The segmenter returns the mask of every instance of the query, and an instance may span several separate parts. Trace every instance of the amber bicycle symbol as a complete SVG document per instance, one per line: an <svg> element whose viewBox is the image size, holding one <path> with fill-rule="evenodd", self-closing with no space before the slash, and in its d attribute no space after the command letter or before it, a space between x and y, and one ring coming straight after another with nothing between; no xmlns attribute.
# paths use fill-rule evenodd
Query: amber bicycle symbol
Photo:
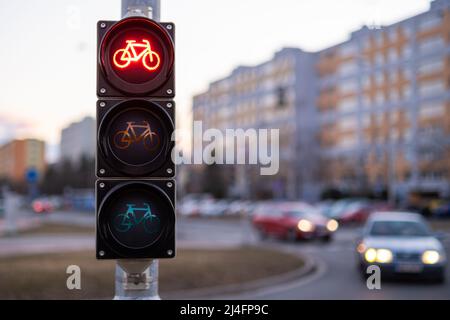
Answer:
<svg viewBox="0 0 450 320"><path fill-rule="evenodd" d="M159 145L160 141L159 137L156 133L151 130L150 124L146 121L142 121L141 124L135 124L137 123L132 121L127 123L127 129L118 131L114 136L114 144L117 148L122 149L127 149L130 145L134 143L138 143L142 142L145 148L150 151L156 149ZM135 129L143 129L139 135L137 134Z"/></svg>
<svg viewBox="0 0 450 320"><path fill-rule="evenodd" d="M126 40L127 44L125 48L119 49L114 53L113 58L114 65L120 68L125 68L129 66L133 62L137 62L141 60L143 65L148 71L153 71L159 68L160 62L160 56L154 50L153 52L149 40L143 39L141 44L135 40ZM144 48L144 50L140 50L140 53L138 53L139 49L137 51L136 48Z"/></svg>

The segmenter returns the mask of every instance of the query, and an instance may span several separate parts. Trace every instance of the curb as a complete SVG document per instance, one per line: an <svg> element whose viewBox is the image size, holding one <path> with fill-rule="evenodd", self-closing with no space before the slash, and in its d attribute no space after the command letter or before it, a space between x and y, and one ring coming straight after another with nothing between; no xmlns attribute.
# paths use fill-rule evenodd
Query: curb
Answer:
<svg viewBox="0 0 450 320"><path fill-rule="evenodd" d="M304 260L304 265L297 269L281 274L272 276L262 279L241 283L212 287L187 290L183 290L168 292L160 295L164 299L176 299L180 300L199 299L214 299L221 296L238 293L241 294L248 291L258 290L264 288L291 282L293 280L299 280L299 278L307 276L316 271L316 261L304 254L294 254L284 251L284 253L300 257Z"/></svg>

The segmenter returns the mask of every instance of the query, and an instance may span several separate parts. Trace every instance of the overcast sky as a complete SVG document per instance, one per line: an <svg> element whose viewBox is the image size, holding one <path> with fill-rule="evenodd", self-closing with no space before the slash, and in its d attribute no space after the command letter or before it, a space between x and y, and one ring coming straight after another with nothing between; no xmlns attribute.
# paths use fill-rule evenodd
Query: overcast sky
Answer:
<svg viewBox="0 0 450 320"><path fill-rule="evenodd" d="M176 59L178 123L184 127L188 126L190 119L191 97L207 88L209 82L228 75L237 65L254 65L270 58L274 52L285 46L293 46L312 51L318 50L347 39L350 33L365 24L389 24L427 10L430 3L426 0L209 0L161 0L161 20L176 22ZM55 159L61 128L88 115L95 116L96 40L96 20L115 20L120 18L120 0L0 0L0 144L14 137L34 137L45 139L49 144L49 159Z"/></svg>

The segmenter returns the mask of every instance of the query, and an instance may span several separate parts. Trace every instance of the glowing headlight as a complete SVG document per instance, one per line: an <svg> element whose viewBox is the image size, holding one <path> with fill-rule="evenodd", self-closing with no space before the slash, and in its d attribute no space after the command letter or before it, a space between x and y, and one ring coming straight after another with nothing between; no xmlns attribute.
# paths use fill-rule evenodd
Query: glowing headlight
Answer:
<svg viewBox="0 0 450 320"><path fill-rule="evenodd" d="M332 232L336 231L337 230L339 225L337 221L333 219L332 219L328 221L326 226L329 231Z"/></svg>
<svg viewBox="0 0 450 320"><path fill-rule="evenodd" d="M372 248L368 248L370 249L367 249L364 255L366 261L370 263L374 262L376 260L377 254L376 250Z"/></svg>
<svg viewBox="0 0 450 320"><path fill-rule="evenodd" d="M305 219L303 219L298 222L298 229L303 232L309 232L313 230L314 229L314 225L309 221Z"/></svg>
<svg viewBox="0 0 450 320"><path fill-rule="evenodd" d="M387 249L379 249L378 248L377 253L376 261L380 263L388 263L392 261L393 259L393 255L391 251Z"/></svg>
<svg viewBox="0 0 450 320"><path fill-rule="evenodd" d="M382 263L388 263L392 261L393 259L393 255L391 251L387 249L378 249L370 248L365 251L364 257L367 262L371 263L375 262Z"/></svg>
<svg viewBox="0 0 450 320"><path fill-rule="evenodd" d="M440 259L440 253L434 250L426 250L422 255L422 262L425 264L436 264Z"/></svg>

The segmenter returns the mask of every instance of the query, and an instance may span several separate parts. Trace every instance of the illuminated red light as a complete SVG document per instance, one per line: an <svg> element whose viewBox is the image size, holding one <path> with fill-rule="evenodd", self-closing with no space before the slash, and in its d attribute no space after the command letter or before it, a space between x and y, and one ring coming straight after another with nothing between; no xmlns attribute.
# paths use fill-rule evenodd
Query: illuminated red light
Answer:
<svg viewBox="0 0 450 320"><path fill-rule="evenodd" d="M167 87L173 90L174 84L174 43L171 28L166 29L165 24L160 24L150 19L142 17L128 17L114 24L108 29L99 27L99 37L103 39L99 44L99 59L98 88L104 88L103 92L97 91L100 96L120 96L124 94L131 94L146 95L151 94L162 96L174 95L167 93Z"/></svg>
<svg viewBox="0 0 450 320"><path fill-rule="evenodd" d="M141 62L146 69L151 72L158 69L161 63L160 55L154 51L153 51L149 40L143 39L141 43L140 43L135 40L125 40L127 47L116 50L113 56L113 62L116 67L123 69L129 66L133 62ZM135 48L143 48L140 52Z"/></svg>

